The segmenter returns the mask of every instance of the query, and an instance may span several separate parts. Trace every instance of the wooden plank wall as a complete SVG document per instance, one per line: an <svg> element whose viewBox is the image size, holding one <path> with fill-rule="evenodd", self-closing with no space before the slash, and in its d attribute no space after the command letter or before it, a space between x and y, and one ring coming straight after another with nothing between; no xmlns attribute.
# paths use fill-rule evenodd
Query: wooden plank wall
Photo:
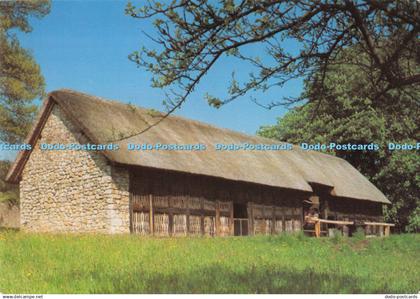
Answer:
<svg viewBox="0 0 420 299"><path fill-rule="evenodd" d="M328 215L330 219L339 220L347 220L359 222L364 221L379 222L383 222L382 204L373 202L358 200L343 198L334 198L328 197L328 204L329 208Z"/></svg>
<svg viewBox="0 0 420 299"><path fill-rule="evenodd" d="M282 233L283 232L287 232L289 233L299 231L302 229L302 207L285 207L271 206L256 204L252 204L253 226L253 233L256 234L265 234L265 235Z"/></svg>
<svg viewBox="0 0 420 299"><path fill-rule="evenodd" d="M383 211L383 204L364 200L359 200L341 197L336 197L331 195L332 190L328 187L315 184L311 184L315 194L320 197L320 216L324 219L347 221L354 221L358 227L365 222L384 222ZM367 234L379 234L377 227L366 227ZM321 224L323 232L329 228L335 225ZM354 230L355 226L350 229Z"/></svg>
<svg viewBox="0 0 420 299"><path fill-rule="evenodd" d="M216 235L223 236L234 235L233 202L246 204L248 208L248 234L270 234L300 230L302 225L302 200L308 197L308 193L298 192L265 186L240 182L234 182L221 179L145 168L132 169L130 179L131 205L131 232L143 235L151 234L157 236L186 236L205 235L212 236Z"/></svg>

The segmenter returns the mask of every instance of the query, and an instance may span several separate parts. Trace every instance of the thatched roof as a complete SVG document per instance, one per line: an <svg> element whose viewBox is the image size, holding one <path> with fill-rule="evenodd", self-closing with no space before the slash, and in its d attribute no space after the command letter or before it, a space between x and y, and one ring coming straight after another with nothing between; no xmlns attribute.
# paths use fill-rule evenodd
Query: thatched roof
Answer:
<svg viewBox="0 0 420 299"><path fill-rule="evenodd" d="M223 178L227 179L311 192L311 183L332 187L332 195L384 203L389 203L388 199L369 181L345 160L318 152L304 151L295 146L293 150L277 151L216 151L213 146L217 143L232 144L248 143L279 144L279 142L270 139L248 135L175 116L169 116L158 125L141 134L115 142L120 145L120 150L104 152L105 156L111 161L119 164L140 166L177 171ZM161 117L160 113L115 101L111 101L69 90L60 90L49 93L34 129L26 141L33 145L53 105L57 104L80 128L93 143L108 143L142 131ZM127 143L150 143L189 144L202 143L207 145L207 151L127 151ZM8 175L8 181L17 182L26 160L30 152L21 152Z"/></svg>

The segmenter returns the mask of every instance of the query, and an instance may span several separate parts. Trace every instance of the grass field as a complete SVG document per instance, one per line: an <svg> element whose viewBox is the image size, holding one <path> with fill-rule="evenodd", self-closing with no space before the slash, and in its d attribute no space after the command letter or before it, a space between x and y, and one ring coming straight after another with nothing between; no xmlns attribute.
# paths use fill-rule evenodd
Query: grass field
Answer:
<svg viewBox="0 0 420 299"><path fill-rule="evenodd" d="M281 293L417 293L420 289L420 235L402 235L381 239L344 238L320 239L297 236L222 238L198 238L156 239L131 236L77 235L55 235L27 234L20 232L0 232L0 292L7 293Z"/></svg>

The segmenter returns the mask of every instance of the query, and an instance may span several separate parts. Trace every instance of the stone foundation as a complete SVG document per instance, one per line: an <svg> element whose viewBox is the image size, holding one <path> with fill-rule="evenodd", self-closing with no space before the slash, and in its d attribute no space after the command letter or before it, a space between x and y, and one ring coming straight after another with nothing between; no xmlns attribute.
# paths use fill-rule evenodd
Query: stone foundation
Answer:
<svg viewBox="0 0 420 299"><path fill-rule="evenodd" d="M90 151L62 150L41 150L39 146L43 143L58 143L67 144L74 143L85 144L90 142L86 136L71 122L59 107L55 105L25 166L20 183L21 229L27 231L58 232L89 232L112 233L129 233L129 175L127 170L110 165L105 157L100 152Z"/></svg>

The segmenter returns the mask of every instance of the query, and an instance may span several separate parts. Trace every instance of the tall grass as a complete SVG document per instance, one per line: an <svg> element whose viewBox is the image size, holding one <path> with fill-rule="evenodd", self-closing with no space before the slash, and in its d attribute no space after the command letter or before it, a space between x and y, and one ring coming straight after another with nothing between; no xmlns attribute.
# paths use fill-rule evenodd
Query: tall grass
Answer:
<svg viewBox="0 0 420 299"><path fill-rule="evenodd" d="M26 234L21 232L0 232L0 292L7 293L417 293L420 289L420 235L403 235L371 239L324 238L318 239L299 236L208 238L191 238L161 239L132 236Z"/></svg>

